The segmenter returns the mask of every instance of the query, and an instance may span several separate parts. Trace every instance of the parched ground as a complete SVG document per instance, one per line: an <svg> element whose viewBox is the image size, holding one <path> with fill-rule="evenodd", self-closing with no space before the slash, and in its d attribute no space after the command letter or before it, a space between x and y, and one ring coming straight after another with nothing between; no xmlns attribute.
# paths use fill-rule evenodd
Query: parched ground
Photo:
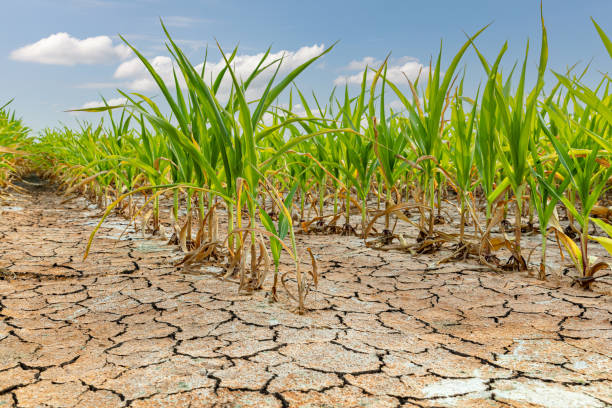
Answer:
<svg viewBox="0 0 612 408"><path fill-rule="evenodd" d="M265 291L246 296L237 293L237 285L204 273L185 274L172 265L181 255L161 241L140 239L134 232L121 241L115 240L127 222L115 217L102 229L89 259L81 261L88 236L100 212L79 199L62 205L62 198L43 188L13 195L0 204L0 407L368 407L418 406L423 407L603 407L612 405L612 304L610 294L572 289L565 281L544 283L519 274L495 275L467 262L437 266L434 258L367 249L357 238L301 236L301 247L310 246L318 256L321 278L318 289L307 298L311 311L302 317L291 312L291 302L269 303Z"/></svg>

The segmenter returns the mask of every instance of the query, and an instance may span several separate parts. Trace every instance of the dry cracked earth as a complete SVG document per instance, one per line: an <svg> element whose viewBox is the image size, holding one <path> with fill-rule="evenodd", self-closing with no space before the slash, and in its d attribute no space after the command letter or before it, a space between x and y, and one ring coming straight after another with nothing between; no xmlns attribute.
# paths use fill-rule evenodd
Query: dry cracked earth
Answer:
<svg viewBox="0 0 612 408"><path fill-rule="evenodd" d="M185 274L172 265L180 255L165 243L128 234L124 240L115 240L127 222L115 217L102 228L88 261L81 261L88 236L100 213L81 199L65 203L48 188L30 188L28 192L14 193L0 205L0 407L453 407L612 407L612 305L609 293L587 292L562 283L545 283L517 274L498 275L483 271L474 264L460 263L437 266L432 258L370 250L358 238L305 236L299 238L318 255L321 280L307 302L312 311L302 316L292 313L292 302L269 303L266 292L242 295L235 284L204 273Z"/></svg>

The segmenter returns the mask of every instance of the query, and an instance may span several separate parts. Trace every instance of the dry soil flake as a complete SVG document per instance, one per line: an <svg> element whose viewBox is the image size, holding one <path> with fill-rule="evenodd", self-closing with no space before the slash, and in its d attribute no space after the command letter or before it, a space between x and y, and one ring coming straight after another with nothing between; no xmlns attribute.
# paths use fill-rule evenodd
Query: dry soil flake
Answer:
<svg viewBox="0 0 612 408"><path fill-rule="evenodd" d="M317 253L321 278L318 289L308 295L309 314L296 315L282 290L280 303L269 303L266 290L249 295L238 293L236 284L205 274L185 274L173 266L180 254L172 247L128 230L120 242L114 239L128 223L112 216L102 228L88 260L80 261L98 213L80 198L67 203L49 190L14 193L4 205L21 211L0 211L0 408L15 407L161 407L281 407L612 407L612 302L608 294L578 290L561 283L543 283L517 273L500 276L477 270L475 264L459 263L436 266L434 258L393 252L382 253L364 247L361 240L336 236L297 236Z"/></svg>

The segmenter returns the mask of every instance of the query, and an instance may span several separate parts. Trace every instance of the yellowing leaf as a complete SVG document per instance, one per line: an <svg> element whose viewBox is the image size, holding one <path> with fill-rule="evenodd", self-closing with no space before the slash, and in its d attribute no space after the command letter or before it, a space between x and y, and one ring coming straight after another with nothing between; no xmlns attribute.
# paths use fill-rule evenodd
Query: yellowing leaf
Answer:
<svg viewBox="0 0 612 408"><path fill-rule="evenodd" d="M602 237L595 237L591 236L590 238L600 243L608 253L612 255L612 238Z"/></svg>
<svg viewBox="0 0 612 408"><path fill-rule="evenodd" d="M582 256L581 251L577 244L563 232L563 230L558 220L558 216L555 210L551 218L550 222L550 228L554 230L557 238L563 245L570 256L573 262L575 267L580 271L582 270Z"/></svg>
<svg viewBox="0 0 612 408"><path fill-rule="evenodd" d="M605 231L608 235L608 236L612 237L612 225L609 224L599 219L591 218L591 222L592 221ZM596 237L591 237L594 238Z"/></svg>

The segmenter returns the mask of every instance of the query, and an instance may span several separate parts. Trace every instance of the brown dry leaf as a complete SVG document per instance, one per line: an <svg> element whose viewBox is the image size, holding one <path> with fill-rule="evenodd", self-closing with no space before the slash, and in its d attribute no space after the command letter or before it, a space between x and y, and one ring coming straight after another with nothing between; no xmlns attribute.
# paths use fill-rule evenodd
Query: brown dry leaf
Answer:
<svg viewBox="0 0 612 408"><path fill-rule="evenodd" d="M188 251L187 243L191 240L190 234L192 217L191 213L192 212L188 213L187 218L185 223L181 229L178 236L179 238L179 244L184 253Z"/></svg>
<svg viewBox="0 0 612 408"><path fill-rule="evenodd" d="M493 249L492 243L490 241L489 236L492 229L496 226L501 223L504 218L504 202L499 202L496 207L489 223L482 237L480 247L480 253L482 253L484 249L486 249L485 253L489 254Z"/></svg>
<svg viewBox="0 0 612 408"><path fill-rule="evenodd" d="M490 251L495 252L503 248L505 248L511 251L513 250L514 246L514 244L510 241L505 238L501 237L493 237L488 240Z"/></svg>
<svg viewBox="0 0 612 408"><path fill-rule="evenodd" d="M319 286L318 285L318 266L315 258L311 250L311 248L307 248L307 252L309 253L311 259L312 269L310 272L311 276L312 276L315 287Z"/></svg>
<svg viewBox="0 0 612 408"><path fill-rule="evenodd" d="M77 184L73 185L72 187L68 188L64 194L64 196L68 196L69 195L76 190L77 190L85 185L90 183L94 181L97 177L104 174L108 172L107 170L104 170L88 177L82 180ZM64 204L70 200L72 198L68 198L61 202L61 204Z"/></svg>
<svg viewBox="0 0 612 408"><path fill-rule="evenodd" d="M612 219L612 210L607 207L603 206L596 205L592 208L591 213L591 215L598 218L605 219Z"/></svg>
<svg viewBox="0 0 612 408"><path fill-rule="evenodd" d="M144 237L146 232L146 228L149 222L149 221L153 214L153 210L149 210L143 217L142 223L141 226L141 232L143 237Z"/></svg>
<svg viewBox="0 0 612 408"><path fill-rule="evenodd" d="M411 204L405 203L400 204L395 204L384 210L379 211L375 213L369 223L364 232L363 238L366 239L367 238L375 223L380 217L388 215L395 215L399 218L411 224L416 226L416 224L402 213L403 210L418 207L418 205Z"/></svg>

